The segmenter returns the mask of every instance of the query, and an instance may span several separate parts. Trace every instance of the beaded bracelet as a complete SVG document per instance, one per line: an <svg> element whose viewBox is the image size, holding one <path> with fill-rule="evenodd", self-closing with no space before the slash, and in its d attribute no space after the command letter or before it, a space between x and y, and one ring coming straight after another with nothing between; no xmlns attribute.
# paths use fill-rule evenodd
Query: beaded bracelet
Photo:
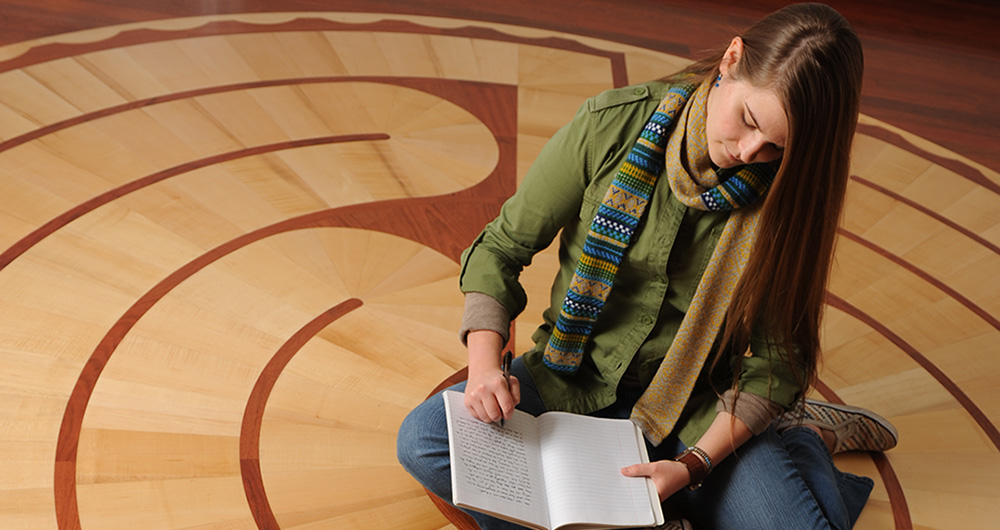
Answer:
<svg viewBox="0 0 1000 530"><path fill-rule="evenodd" d="M708 454L702 449L696 446L693 446L688 449L700 456L705 462L707 466L707 472L706 474L711 472L713 468L712 462Z"/></svg>
<svg viewBox="0 0 1000 530"><path fill-rule="evenodd" d="M685 465L688 469L691 479L688 487L692 490L699 488L711 469L711 464L705 452L699 448L693 446L688 448L674 459L679 462Z"/></svg>

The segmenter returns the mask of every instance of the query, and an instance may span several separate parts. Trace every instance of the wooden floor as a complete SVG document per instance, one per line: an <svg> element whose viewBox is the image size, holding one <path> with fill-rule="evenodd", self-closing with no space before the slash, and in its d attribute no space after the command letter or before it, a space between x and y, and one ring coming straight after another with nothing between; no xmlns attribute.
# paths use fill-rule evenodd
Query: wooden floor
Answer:
<svg viewBox="0 0 1000 530"><path fill-rule="evenodd" d="M774 0L751 0L731 9L718 2L578 2L352 1L286 0L162 2L130 0L52 1L0 0L0 399L0 529L449 528L449 524L394 460L395 431L407 411L466 364L456 333L463 305L456 286L458 255L513 190L545 141L590 94L667 74L777 5ZM996 29L1000 8L974 2L909 2L906 7L853 1L834 4L856 24L866 47L865 99L824 331L825 358L817 396L876 409L898 425L902 441L888 455L840 455L838 465L877 480L858 529L995 528L1000 514L1000 52ZM538 321L557 258L547 250L524 275L533 297L514 334L521 351Z"/></svg>

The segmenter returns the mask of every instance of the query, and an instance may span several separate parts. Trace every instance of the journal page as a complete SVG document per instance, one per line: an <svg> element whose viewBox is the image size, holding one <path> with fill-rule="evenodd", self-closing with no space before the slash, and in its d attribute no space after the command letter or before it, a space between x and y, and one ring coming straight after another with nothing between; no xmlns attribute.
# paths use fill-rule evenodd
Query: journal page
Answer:
<svg viewBox="0 0 1000 530"><path fill-rule="evenodd" d="M568 525L599 526L650 526L662 519L658 498L653 487L651 497L650 479L623 476L620 471L623 467L648 460L642 440L635 425L627 420L617 420L562 413L547 413L539 418L539 434L552 528Z"/></svg>
<svg viewBox="0 0 1000 530"><path fill-rule="evenodd" d="M499 424L485 423L471 416L464 404L464 394L449 391L444 393L449 422L453 497L453 503L507 519L518 521L542 528L549 528L549 524L538 444L536 419L527 413L516 411L512 419L506 421L502 428Z"/></svg>

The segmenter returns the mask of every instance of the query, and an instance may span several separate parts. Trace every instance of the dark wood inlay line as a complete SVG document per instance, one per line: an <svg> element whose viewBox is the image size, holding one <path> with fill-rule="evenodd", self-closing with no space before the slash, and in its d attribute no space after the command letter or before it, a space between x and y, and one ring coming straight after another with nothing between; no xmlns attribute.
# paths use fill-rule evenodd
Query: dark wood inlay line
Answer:
<svg viewBox="0 0 1000 530"><path fill-rule="evenodd" d="M512 193L516 182L515 170L517 117L517 89L511 86L467 81L448 81L424 78L341 77L324 77L265 81L250 85L257 87L284 84L341 82L370 82L391 84L423 91L444 99L472 113L492 132L500 148L500 159L497 166L503 170L487 178L494 184L473 186L483 195L469 195L470 204L496 204L495 208ZM160 181L211 164L279 149L316 145L308 142L360 141L384 140L389 138L388 134L376 133L372 135L353 135L297 140L220 154L198 161L189 162L142 178L109 191L72 208L32 232L0 254L0 271L37 243L75 219L113 200ZM180 99L202 94L238 90L247 84L206 88L202 90L172 95ZM164 99L145 100L152 104ZM120 112L129 109L115 107ZM480 227L490 220L485 218Z"/></svg>
<svg viewBox="0 0 1000 530"><path fill-rule="evenodd" d="M832 293L827 292L827 304L840 310L864 323L898 347L915 361L945 388L973 418L996 448L1000 452L1000 432L988 417L962 389L939 368L925 356L901 337L879 321L864 312L852 304Z"/></svg>
<svg viewBox="0 0 1000 530"><path fill-rule="evenodd" d="M977 315L1000 332L1000 320L977 304L933 276L908 261L869 241L858 235L843 228L839 228L838 233L846 238L856 242L905 269L947 294L951 298L955 300Z"/></svg>
<svg viewBox="0 0 1000 530"><path fill-rule="evenodd" d="M904 490L887 456L882 452L870 454L882 479L885 486L892 510L894 525L897 530L913 530L913 525Z"/></svg>
<svg viewBox="0 0 1000 530"><path fill-rule="evenodd" d="M132 45L196 37L256 33L269 33L303 31L385 32L464 37L538 46L604 57L611 61L611 71L614 87L626 86L628 80L624 53L598 49L573 40L556 37L529 38L508 34L489 28L467 26L456 28L439 28L398 20L387 20L356 24L322 19L302 17L291 21L273 24L255 24L238 21L210 21L196 28L177 30L160 30L144 28L124 31L107 39L86 43L53 43L31 48L19 57L0 62L0 72L16 69L57 59Z"/></svg>
<svg viewBox="0 0 1000 530"><path fill-rule="evenodd" d="M1000 254L1000 247L974 232L960 225L954 221L922 205L891 190L862 177L852 175L851 179L905 204L959 232L969 238L989 249L996 254Z"/></svg>
<svg viewBox="0 0 1000 530"><path fill-rule="evenodd" d="M221 245L189 263L168 276L135 302L108 331L84 366L67 403L57 441L53 490L57 523L59 530L80 530L80 520L76 490L77 452L84 414L97 381L110 357L138 320L164 296L189 277L219 259L247 245L286 231L328 227L345 227L372 230L394 235L424 244L457 262L462 251L476 236L482 226L496 215L504 198L512 194L516 185L516 166L517 90L512 87L465 82L444 82L440 80L409 80L410 84L469 110L493 132L500 148L500 158L494 170L485 180L470 188L442 196L412 199L408 198L361 204L320 211L287 220L250 232Z"/></svg>
<svg viewBox="0 0 1000 530"><path fill-rule="evenodd" d="M962 161L931 153L917 146L899 134L878 126L859 123L856 130L860 134L864 134L884 141L926 159L955 173L979 185L996 194L1000 195L1000 184L991 180L979 170Z"/></svg>
<svg viewBox="0 0 1000 530"><path fill-rule="evenodd" d="M80 204L54 218L30 233L0 254L0 271L35 245L74 220L94 210L128 194L173 177L210 166L242 158L297 148L340 143L366 141L381 141L390 139L389 134L376 133L354 135L332 136L294 140L264 145L223 153L178 165L141 178L106 192Z"/></svg>
<svg viewBox="0 0 1000 530"><path fill-rule="evenodd" d="M36 2L1 0L8 23L0 41L6 44L101 27L181 17L254 13L362 12L410 16L446 17L474 24L486 22L556 31L630 45L692 59L702 50L724 43L764 15L787 4L785 0L751 0L735 5L729 0L709 0L695 3L685 0L630 1L609 3L605 0L510 0L500 3L470 3L464 0L324 0L215 0L209 5L198 1L150 4L147 0L59 0ZM975 159L995 170L1000 169L1000 152L996 148L1000 110L997 100L997 38L992 26L1000 7L989 1L918 0L909 2L904 10L889 1L877 5L859 0L839 0L833 4L857 29L865 47L865 83L862 100L863 112Z"/></svg>
<svg viewBox="0 0 1000 530"><path fill-rule="evenodd" d="M50 134L87 122L125 112L154 105L188 99L237 91L284 86L355 82L385 83L414 88L429 79L440 82L440 79L406 77L392 78L377 76L321 76L319 77L286 78L207 87L157 96L103 109L71 118L45 126L9 139L0 143L0 153L17 146Z"/></svg>
<svg viewBox="0 0 1000 530"><path fill-rule="evenodd" d="M886 489L892 511L894 522L895 530L913 530L913 525L904 490L891 464L885 454L873 452L869 454L874 462ZM829 403L845 404L835 391L821 380L817 380L815 384L816 389Z"/></svg>
<svg viewBox="0 0 1000 530"><path fill-rule="evenodd" d="M160 282L136 301L106 333L89 358L80 374L68 400L57 439L55 480L53 485L57 523L60 530L79 530L81 526L76 491L76 469L79 439L81 434L84 415L95 387L104 368L119 345L139 320L160 300L184 281L214 262L247 245L271 235L271 231L266 229L250 233L230 241L195 259L179 269Z"/></svg>
<svg viewBox="0 0 1000 530"><path fill-rule="evenodd" d="M326 327L345 315L361 307L364 303L356 298L350 298L321 314L301 328L282 345L261 372L248 399L242 423L240 438L240 463L244 488L248 503L258 528L264 530L278 530L279 526L266 495L260 464L260 437L264 411L271 392L277 380L289 362L307 342Z"/></svg>
<svg viewBox="0 0 1000 530"><path fill-rule="evenodd" d="M57 440L54 483L53 487L57 522L59 530L77 530L81 528L76 492L76 470L78 447L85 412L97 382L104 368L119 345L139 320L166 295L193 275L222 258L244 247L270 237L290 231L329 227L345 227L375 230L419 241L457 261L460 253L467 243L453 235L429 238L427 226L455 226L460 238L471 238L479 228L469 228L461 221L494 215L498 205L493 202L473 199L475 191L464 191L440 197L390 200L379 203L355 205L317 212L286 220L239 236L194 259L165 278L136 301L109 329L87 361L68 399ZM510 160L488 180L496 181L513 170L514 164Z"/></svg>

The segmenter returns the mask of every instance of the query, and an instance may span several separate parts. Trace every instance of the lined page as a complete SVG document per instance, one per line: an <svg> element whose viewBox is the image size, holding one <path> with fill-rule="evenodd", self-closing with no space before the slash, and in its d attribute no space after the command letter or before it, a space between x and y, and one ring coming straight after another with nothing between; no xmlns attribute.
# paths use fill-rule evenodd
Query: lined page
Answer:
<svg viewBox="0 0 1000 530"><path fill-rule="evenodd" d="M567 524L584 523L613 526L650 526L656 521L646 478L624 477L620 471L622 467L642 462L645 456L641 454L636 428L630 421L588 417L563 413L547 413L539 419L539 434L552 528Z"/></svg>
<svg viewBox="0 0 1000 530"><path fill-rule="evenodd" d="M451 455L453 500L455 504L509 519L528 522L541 527L548 527L548 517L544 497L544 487L538 450L536 419L522 411L515 411L514 417L506 422L504 427L474 419L465 407L463 394L451 391L444 392L450 434L449 438Z"/></svg>

